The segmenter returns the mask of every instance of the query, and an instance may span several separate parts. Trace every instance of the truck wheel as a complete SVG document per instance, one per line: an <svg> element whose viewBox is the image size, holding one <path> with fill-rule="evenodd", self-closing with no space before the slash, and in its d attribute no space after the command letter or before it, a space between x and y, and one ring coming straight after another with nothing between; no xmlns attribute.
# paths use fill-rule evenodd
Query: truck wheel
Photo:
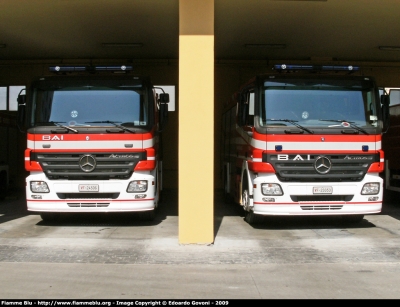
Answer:
<svg viewBox="0 0 400 307"><path fill-rule="evenodd" d="M245 214L245 220L250 224L258 224L262 222L263 220L263 216L261 215L256 214L252 211L248 212L248 210Z"/></svg>
<svg viewBox="0 0 400 307"><path fill-rule="evenodd" d="M245 221L249 223L250 224L257 224L262 222L263 220L263 216L261 215L255 214L251 208L250 207L250 200L248 190L246 187L243 191L242 196L243 207L245 210Z"/></svg>
<svg viewBox="0 0 400 307"><path fill-rule="evenodd" d="M155 218L156 214L155 209L151 210L145 211L139 213L140 217L141 220L146 221L153 221Z"/></svg>
<svg viewBox="0 0 400 307"><path fill-rule="evenodd" d="M343 215L342 217L342 221L345 223L356 224L362 221L364 217L364 215Z"/></svg>
<svg viewBox="0 0 400 307"><path fill-rule="evenodd" d="M46 222L50 222L55 221L59 219L60 215L59 213L51 212L44 212L40 214L42 220Z"/></svg>

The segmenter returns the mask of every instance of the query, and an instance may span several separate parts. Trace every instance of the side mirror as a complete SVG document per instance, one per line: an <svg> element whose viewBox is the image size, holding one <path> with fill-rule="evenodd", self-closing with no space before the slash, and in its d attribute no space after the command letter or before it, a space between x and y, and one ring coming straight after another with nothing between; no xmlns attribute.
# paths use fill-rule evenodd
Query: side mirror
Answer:
<svg viewBox="0 0 400 307"><path fill-rule="evenodd" d="M157 105L159 109L159 132L161 132L164 128L167 122L168 116L168 103L170 102L169 95L169 94L164 91L161 87L155 87L163 92L157 94Z"/></svg>
<svg viewBox="0 0 400 307"><path fill-rule="evenodd" d="M167 122L168 118L168 104L164 103L160 103L159 108L159 126L161 131L163 130Z"/></svg>
<svg viewBox="0 0 400 307"><path fill-rule="evenodd" d="M159 96L159 101L161 104L164 103L169 103L170 99L169 101L169 94L167 93L160 93Z"/></svg>
<svg viewBox="0 0 400 307"><path fill-rule="evenodd" d="M26 105L26 96L25 94L21 94L22 90L17 97L18 107L18 111L17 124L20 131L23 132L25 129Z"/></svg>
<svg viewBox="0 0 400 307"><path fill-rule="evenodd" d="M381 95L382 113L383 126L383 130L386 132L389 128L390 124L390 113L389 109L390 101L390 96L388 95Z"/></svg>
<svg viewBox="0 0 400 307"><path fill-rule="evenodd" d="M159 116L159 124L160 130L161 132L164 128L167 122L168 116L168 104L170 100L169 99L169 94L164 92L158 94L158 98Z"/></svg>

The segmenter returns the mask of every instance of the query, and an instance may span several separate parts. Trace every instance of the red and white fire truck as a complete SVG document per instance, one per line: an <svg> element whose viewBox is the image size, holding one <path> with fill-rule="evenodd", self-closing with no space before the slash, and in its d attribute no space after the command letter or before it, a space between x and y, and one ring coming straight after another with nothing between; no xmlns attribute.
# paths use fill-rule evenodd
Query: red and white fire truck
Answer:
<svg viewBox="0 0 400 307"><path fill-rule="evenodd" d="M373 78L359 75L359 67L346 66L280 65L276 65L271 73L254 77L235 94L233 104L225 110L222 121L223 139L222 159L225 196L244 207L246 221L250 223L260 222L267 215L341 215L345 221L360 222L366 214L380 213L382 207L383 181L379 174L384 170L384 154L381 147L382 134L388 123L388 96L381 96Z"/></svg>
<svg viewBox="0 0 400 307"><path fill-rule="evenodd" d="M19 126L25 128L27 135L27 147L25 151L25 169L30 172L26 180L26 191L27 207L29 211L39 212L44 220L56 219L63 212L139 212L142 217L150 220L154 218L162 187L162 161L161 134L166 118L169 95L164 93L157 94L149 78L131 75L132 66L54 66L49 69L54 74L37 79L19 95Z"/></svg>

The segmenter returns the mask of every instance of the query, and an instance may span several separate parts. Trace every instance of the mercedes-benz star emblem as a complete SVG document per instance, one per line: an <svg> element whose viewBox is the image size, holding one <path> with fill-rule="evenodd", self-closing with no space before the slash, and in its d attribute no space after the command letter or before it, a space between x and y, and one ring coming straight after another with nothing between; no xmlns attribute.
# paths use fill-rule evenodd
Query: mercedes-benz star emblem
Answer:
<svg viewBox="0 0 400 307"><path fill-rule="evenodd" d="M85 173L91 172L95 169L96 165L96 161L94 157L91 155L85 155L81 157L79 161L79 166L83 172L87 172Z"/></svg>
<svg viewBox="0 0 400 307"><path fill-rule="evenodd" d="M315 161L314 163L314 167L317 172L321 174L326 174L330 171L332 167L332 163L330 159L324 156L318 156Z"/></svg>

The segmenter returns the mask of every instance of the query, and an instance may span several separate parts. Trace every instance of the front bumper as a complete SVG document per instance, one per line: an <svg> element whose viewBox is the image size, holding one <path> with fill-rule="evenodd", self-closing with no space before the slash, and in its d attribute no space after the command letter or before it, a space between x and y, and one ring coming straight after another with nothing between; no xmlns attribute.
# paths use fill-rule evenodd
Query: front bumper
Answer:
<svg viewBox="0 0 400 307"><path fill-rule="evenodd" d="M70 180L48 180L43 173L30 174L26 179L26 185L27 207L28 211L45 212L127 212L151 210L155 208L156 204L156 187L154 175L146 174L140 174L136 173L128 180L97 180L92 181ZM125 192L130 181L135 180L148 180L148 186L146 192L130 193ZM45 181L50 189L50 193L33 193L30 188L30 181ZM98 192L79 192L79 184L97 184L99 188Z"/></svg>
<svg viewBox="0 0 400 307"><path fill-rule="evenodd" d="M355 214L371 214L380 213L382 209L383 193L383 179L373 174L367 174L361 182L323 182L285 183L278 180L275 175L260 176L254 179L257 188L253 189L253 209L254 213L262 215L332 215ZM284 194L281 196L266 196L261 193L261 183L273 182L280 184ZM379 182L380 190L378 194L374 195L361 195L362 188L366 182ZM332 193L328 195L324 194L314 194L313 192L315 187L325 187L328 186L332 188Z"/></svg>

